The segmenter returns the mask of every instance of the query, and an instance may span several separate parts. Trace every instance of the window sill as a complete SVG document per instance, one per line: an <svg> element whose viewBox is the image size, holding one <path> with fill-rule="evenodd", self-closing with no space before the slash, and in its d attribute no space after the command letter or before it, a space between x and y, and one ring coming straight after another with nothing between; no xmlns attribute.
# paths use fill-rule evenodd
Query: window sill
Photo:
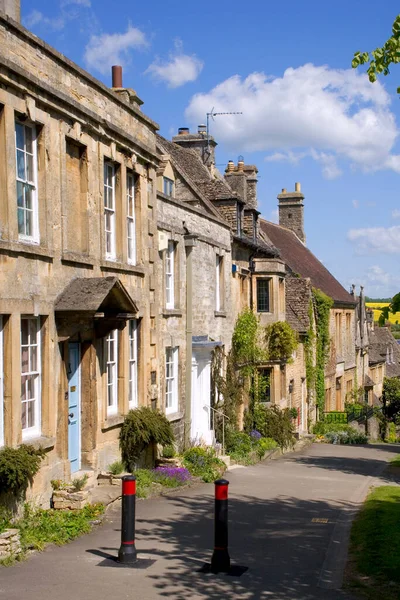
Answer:
<svg viewBox="0 0 400 600"><path fill-rule="evenodd" d="M54 448L56 441L56 437L38 436L40 437L29 438L23 439L22 444L26 444L31 446L37 450L41 449L46 450Z"/></svg>
<svg viewBox="0 0 400 600"><path fill-rule="evenodd" d="M105 260L100 263L101 270L106 270L131 273L139 275L144 276L146 272L145 268L137 265L131 265L127 263L123 263L116 261Z"/></svg>
<svg viewBox="0 0 400 600"><path fill-rule="evenodd" d="M162 315L166 318L171 317L182 317L182 310L178 309L163 309Z"/></svg>
<svg viewBox="0 0 400 600"><path fill-rule="evenodd" d="M95 262L94 258L90 256L73 252L64 252L63 251L61 260L64 262L89 265L94 266Z"/></svg>
<svg viewBox="0 0 400 600"><path fill-rule="evenodd" d="M22 254L34 256L40 258L54 259L54 253L47 248L33 243L29 243L25 241L17 242L12 242L8 241L0 240L0 251L3 250L12 252L18 254Z"/></svg>
<svg viewBox="0 0 400 600"><path fill-rule="evenodd" d="M184 413L182 412L174 412L172 413L166 413L166 417L169 422L175 422L180 420L184 417Z"/></svg>
<svg viewBox="0 0 400 600"><path fill-rule="evenodd" d="M103 423L101 427L102 431L105 431L111 429L120 425L124 422L125 416L120 414L116 414L114 415L110 415Z"/></svg>
<svg viewBox="0 0 400 600"><path fill-rule="evenodd" d="M215 317L219 317L226 318L227 317L227 313L224 311L214 311L214 315Z"/></svg>

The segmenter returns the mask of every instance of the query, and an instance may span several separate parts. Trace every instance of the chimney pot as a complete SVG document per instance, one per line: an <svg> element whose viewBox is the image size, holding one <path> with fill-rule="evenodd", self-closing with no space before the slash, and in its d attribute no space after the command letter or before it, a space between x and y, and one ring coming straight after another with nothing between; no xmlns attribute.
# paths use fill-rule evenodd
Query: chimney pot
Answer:
<svg viewBox="0 0 400 600"><path fill-rule="evenodd" d="M244 170L244 162L243 160L239 160L238 163L237 167L239 172L243 172Z"/></svg>
<svg viewBox="0 0 400 600"><path fill-rule="evenodd" d="M296 184L295 182L295 191L297 192L301 192L301 185L298 181Z"/></svg>
<svg viewBox="0 0 400 600"><path fill-rule="evenodd" d="M206 125L202 124L201 124L199 125L198 126L198 134L206 135L205 134L207 133L207 129Z"/></svg>
<svg viewBox="0 0 400 600"><path fill-rule="evenodd" d="M190 132L189 128L185 127L182 127L178 129L178 135L188 135Z"/></svg>
<svg viewBox="0 0 400 600"><path fill-rule="evenodd" d="M286 193L287 189L286 191L286 188L282 188L282 193Z"/></svg>
<svg viewBox="0 0 400 600"><path fill-rule="evenodd" d="M21 22L20 15L20 0L0 0L0 11L5 13L9 17L20 24L20 20Z"/></svg>
<svg viewBox="0 0 400 600"><path fill-rule="evenodd" d="M233 161L231 160L229 160L228 163L226 170L228 172L233 172L235 170L235 166Z"/></svg>
<svg viewBox="0 0 400 600"><path fill-rule="evenodd" d="M112 88L123 88L122 71L122 66L117 65L113 65L115 66L112 66Z"/></svg>

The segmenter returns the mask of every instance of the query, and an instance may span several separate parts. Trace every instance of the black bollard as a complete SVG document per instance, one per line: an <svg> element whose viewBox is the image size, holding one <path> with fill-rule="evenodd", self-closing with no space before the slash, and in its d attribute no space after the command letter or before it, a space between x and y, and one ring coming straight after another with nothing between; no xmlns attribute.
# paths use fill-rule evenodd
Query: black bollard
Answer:
<svg viewBox="0 0 400 600"><path fill-rule="evenodd" d="M135 512L136 490L136 477L132 475L122 477L122 511L121 534L121 544L118 555L118 561L121 563L130 564L137 561L137 554L135 544Z"/></svg>
<svg viewBox="0 0 400 600"><path fill-rule="evenodd" d="M228 551L228 488L229 482L224 479L215 480L215 536L214 549L211 561L211 571L214 573L230 571L230 557Z"/></svg>

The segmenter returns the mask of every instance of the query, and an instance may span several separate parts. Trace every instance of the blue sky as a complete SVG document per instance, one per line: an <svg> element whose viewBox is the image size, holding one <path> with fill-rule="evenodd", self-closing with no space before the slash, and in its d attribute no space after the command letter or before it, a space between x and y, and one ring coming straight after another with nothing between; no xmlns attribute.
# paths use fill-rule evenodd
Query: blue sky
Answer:
<svg viewBox="0 0 400 600"><path fill-rule="evenodd" d="M22 0L22 19L25 26L108 85L112 63L124 66L124 86L134 88L144 102L143 111L160 124L160 132L169 139L182 125L194 129L203 122L207 111L243 111L241 116L216 117L211 130L217 141L217 163L222 171L229 159L243 155L246 163L257 164L259 169L259 208L267 219L276 220L277 195L283 187L293 191L295 182L300 181L305 195L305 224L308 246L347 288L351 283L364 284L368 295L379 296L392 295L400 290L400 146L398 138L400 123L400 102L395 90L400 84L400 67L394 67L390 76L372 85L363 73L351 69L352 54L357 50L370 50L383 43L390 35L392 22L400 10L399 1L387 0L380 4L378 17L375 3L370 0L324 2L313 0L275 2L264 0L199 3L181 0L140 2L85 0Z"/></svg>

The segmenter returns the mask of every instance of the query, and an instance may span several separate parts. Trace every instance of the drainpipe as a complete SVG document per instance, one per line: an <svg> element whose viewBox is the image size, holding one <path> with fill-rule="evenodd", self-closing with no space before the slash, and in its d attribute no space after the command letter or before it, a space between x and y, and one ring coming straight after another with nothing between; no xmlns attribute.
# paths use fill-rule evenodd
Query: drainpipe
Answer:
<svg viewBox="0 0 400 600"><path fill-rule="evenodd" d="M186 370L185 393L185 410L184 433L184 443L186 448L189 447L190 439L191 417L192 381L192 341L193 329L192 325L193 319L193 264L192 250L196 243L197 236L189 233L184 236L186 253Z"/></svg>

